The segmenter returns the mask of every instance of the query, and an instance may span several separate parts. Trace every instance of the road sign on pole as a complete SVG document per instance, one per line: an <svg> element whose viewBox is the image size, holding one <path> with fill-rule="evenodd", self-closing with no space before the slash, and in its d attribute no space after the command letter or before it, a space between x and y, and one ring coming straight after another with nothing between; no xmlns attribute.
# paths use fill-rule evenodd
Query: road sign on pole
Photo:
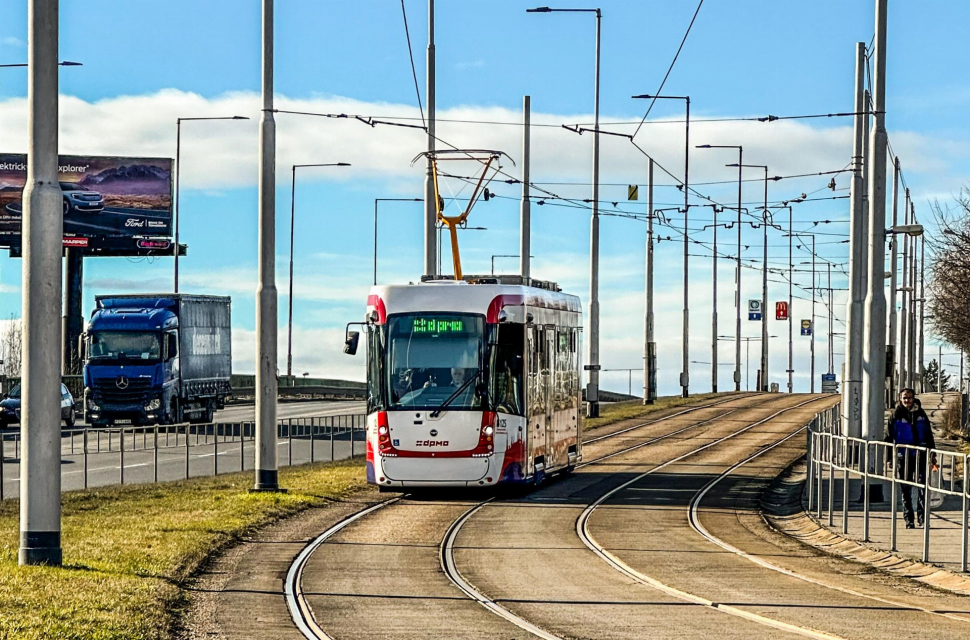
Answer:
<svg viewBox="0 0 970 640"><path fill-rule="evenodd" d="M757 299L748 300L748 311L749 321L762 321L762 301Z"/></svg>
<svg viewBox="0 0 970 640"><path fill-rule="evenodd" d="M633 201L638 200L638 185L628 185L628 200Z"/></svg>
<svg viewBox="0 0 970 640"><path fill-rule="evenodd" d="M811 336L813 332L813 321L808 319L802 319L801 322L801 336Z"/></svg>
<svg viewBox="0 0 970 640"><path fill-rule="evenodd" d="M788 302L780 301L776 303L776 320L787 320L789 311L788 306Z"/></svg>

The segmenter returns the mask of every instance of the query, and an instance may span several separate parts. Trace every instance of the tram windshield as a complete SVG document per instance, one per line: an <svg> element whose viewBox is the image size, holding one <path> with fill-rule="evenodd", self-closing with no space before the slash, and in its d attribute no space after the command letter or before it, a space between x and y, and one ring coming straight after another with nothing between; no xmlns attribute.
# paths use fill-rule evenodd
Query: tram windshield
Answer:
<svg viewBox="0 0 970 640"><path fill-rule="evenodd" d="M383 370L387 378L387 405L389 409L437 409L454 394L458 393L448 404L447 410L480 409L483 402L484 385L468 381L479 373L483 365L484 331L484 317L468 314L403 314L389 317Z"/></svg>

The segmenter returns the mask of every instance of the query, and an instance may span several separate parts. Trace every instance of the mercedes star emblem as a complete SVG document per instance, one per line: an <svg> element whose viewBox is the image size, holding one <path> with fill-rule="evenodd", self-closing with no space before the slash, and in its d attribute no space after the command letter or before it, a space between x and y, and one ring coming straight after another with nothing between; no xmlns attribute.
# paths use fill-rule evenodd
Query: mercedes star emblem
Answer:
<svg viewBox="0 0 970 640"><path fill-rule="evenodd" d="M129 379L125 376L121 375L116 380L116 385L119 389L123 390L129 387Z"/></svg>

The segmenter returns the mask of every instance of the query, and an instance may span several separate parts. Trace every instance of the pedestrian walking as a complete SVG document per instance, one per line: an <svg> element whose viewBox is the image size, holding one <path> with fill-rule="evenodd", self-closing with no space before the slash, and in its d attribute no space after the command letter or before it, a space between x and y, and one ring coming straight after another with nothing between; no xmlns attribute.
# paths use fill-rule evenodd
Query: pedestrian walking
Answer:
<svg viewBox="0 0 970 640"><path fill-rule="evenodd" d="M935 442L930 421L911 388L906 388L900 391L899 402L887 424L885 436L885 441L894 445L895 455L895 470L896 478L921 484L925 483L926 451L935 448ZM904 483L902 490L906 528L914 528L914 513L913 494L916 494L915 514L916 526L923 526L925 512L924 491L920 488ZM930 463L936 468L936 456L934 452ZM908 445L903 447L896 447L895 445Z"/></svg>

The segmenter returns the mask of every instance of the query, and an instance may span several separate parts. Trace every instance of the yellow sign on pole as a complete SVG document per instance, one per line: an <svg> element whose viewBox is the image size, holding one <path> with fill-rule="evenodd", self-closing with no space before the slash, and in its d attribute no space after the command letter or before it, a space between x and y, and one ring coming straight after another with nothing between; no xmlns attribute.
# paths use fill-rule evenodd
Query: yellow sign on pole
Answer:
<svg viewBox="0 0 970 640"><path fill-rule="evenodd" d="M628 185L628 200L635 201L633 200L638 200L638 185Z"/></svg>

